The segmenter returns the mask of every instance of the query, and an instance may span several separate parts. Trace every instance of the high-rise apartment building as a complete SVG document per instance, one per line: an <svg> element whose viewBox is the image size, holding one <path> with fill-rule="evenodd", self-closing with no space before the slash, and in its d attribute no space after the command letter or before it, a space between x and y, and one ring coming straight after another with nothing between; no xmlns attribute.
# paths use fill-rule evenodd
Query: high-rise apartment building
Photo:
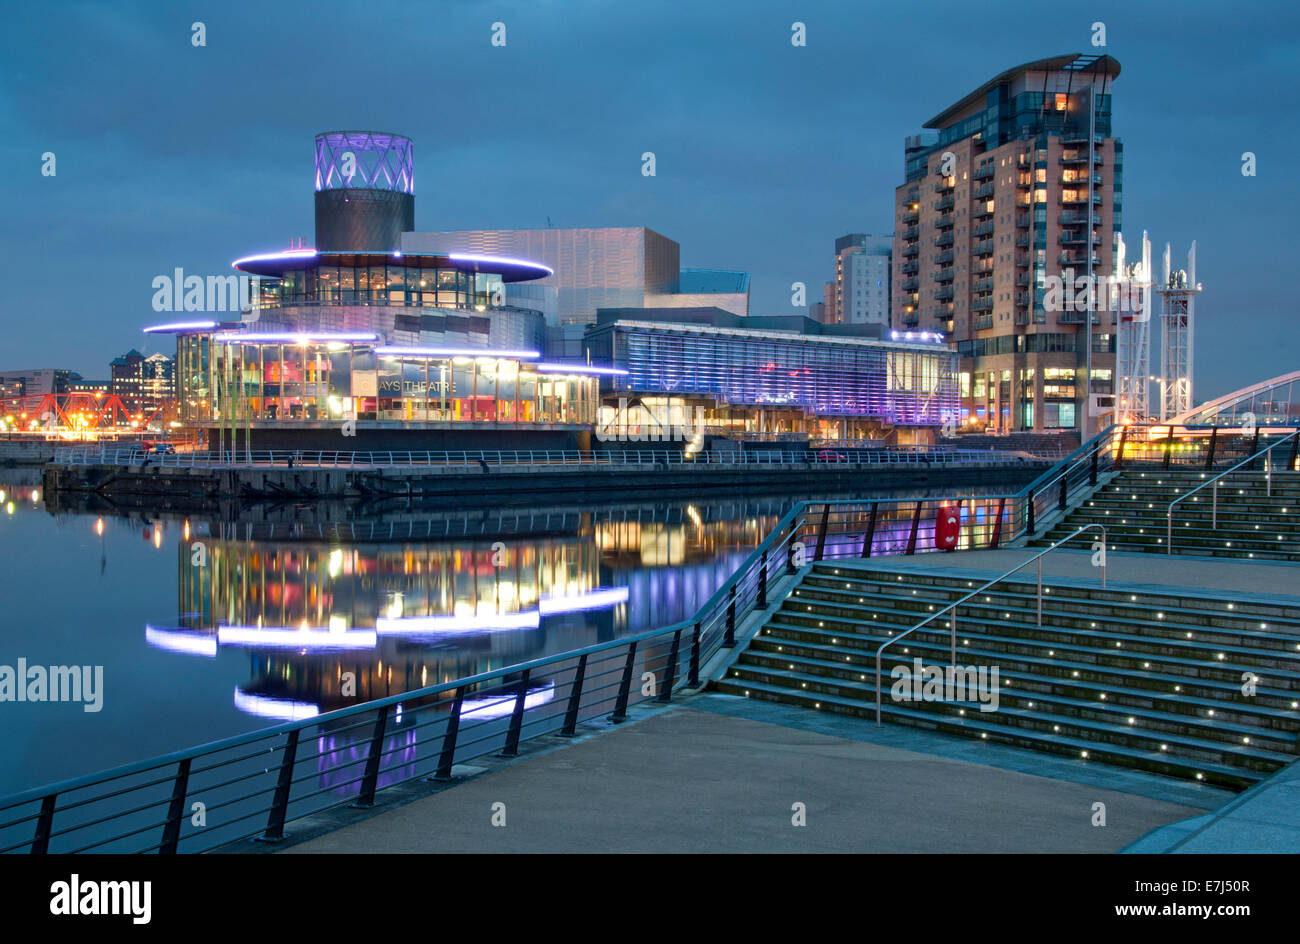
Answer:
<svg viewBox="0 0 1300 944"><path fill-rule="evenodd" d="M892 323L894 330L939 331L955 343L961 356L962 423L966 428L996 431L1074 429L1090 435L1113 404L1115 357L1115 312L1094 312L1090 344L1086 341L1086 312L1059 300L1078 298L1113 272L1116 233L1121 229L1123 148L1111 130L1111 86L1121 67L1109 56L1064 55L1025 64L1001 73L924 124L934 134L911 137L905 142L905 182L896 189ZM1091 371L1090 395L1083 381Z"/></svg>
<svg viewBox="0 0 1300 944"><path fill-rule="evenodd" d="M836 302L835 323L889 325L890 320L892 236L875 237L869 234L850 234L835 240L836 266L835 298Z"/></svg>
<svg viewBox="0 0 1300 944"><path fill-rule="evenodd" d="M125 354L113 359L110 364L109 392L120 399L124 407L133 414L140 414L147 418L169 404L175 397L175 359L164 354L158 353L146 356L133 349Z"/></svg>

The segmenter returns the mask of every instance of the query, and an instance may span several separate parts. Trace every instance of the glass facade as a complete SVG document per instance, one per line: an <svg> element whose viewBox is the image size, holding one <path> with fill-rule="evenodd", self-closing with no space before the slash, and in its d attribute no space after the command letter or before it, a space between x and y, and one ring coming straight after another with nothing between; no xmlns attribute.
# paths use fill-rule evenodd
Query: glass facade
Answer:
<svg viewBox="0 0 1300 944"><path fill-rule="evenodd" d="M504 283L499 275L401 265L325 265L284 273L280 278L264 277L259 281L259 307L270 308L309 304L410 306L469 310L505 307Z"/></svg>
<svg viewBox="0 0 1300 944"><path fill-rule="evenodd" d="M629 372L615 381L615 389L683 394L708 394L728 403L752 406L790 406L820 415L871 418L899 426L941 425L944 415L955 415L958 404L957 355L945 347L856 340L835 340L749 331L613 324L613 363Z"/></svg>
<svg viewBox="0 0 1300 944"><path fill-rule="evenodd" d="M181 414L182 423L227 422L336 422L348 419L406 423L413 422L590 425L595 423L599 398L598 379L579 370L556 370L488 352L470 354L388 353L372 344L340 341L225 341L206 335L183 335L177 339L181 369L187 379Z"/></svg>

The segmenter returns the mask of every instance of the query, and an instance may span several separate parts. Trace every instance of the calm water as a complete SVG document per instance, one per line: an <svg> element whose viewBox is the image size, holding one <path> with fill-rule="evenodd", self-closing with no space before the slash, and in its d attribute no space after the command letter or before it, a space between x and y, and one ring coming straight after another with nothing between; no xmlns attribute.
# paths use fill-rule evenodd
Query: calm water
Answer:
<svg viewBox="0 0 1300 944"><path fill-rule="evenodd" d="M95 714L74 703L0 702L0 795L430 684L538 658L683 620L707 599L797 499L788 497L474 510L394 510L363 515L343 505L266 509L233 522L117 511L106 505L90 511L49 511L36 471L3 470L0 481L0 664L103 666L103 708ZM356 693L343 690L350 672Z"/></svg>

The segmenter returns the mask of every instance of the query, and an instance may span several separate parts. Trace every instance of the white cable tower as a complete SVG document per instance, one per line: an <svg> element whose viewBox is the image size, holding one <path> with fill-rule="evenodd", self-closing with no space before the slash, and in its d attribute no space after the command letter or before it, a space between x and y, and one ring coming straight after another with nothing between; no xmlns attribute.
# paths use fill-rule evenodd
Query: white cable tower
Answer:
<svg viewBox="0 0 1300 944"><path fill-rule="evenodd" d="M1115 320L1117 329L1116 392L1115 422L1125 423L1143 420L1150 416L1148 379L1150 368L1150 334L1151 246L1145 229L1142 236L1142 261L1126 265L1126 250L1122 235L1117 234L1115 275L1111 277L1110 303L1115 307Z"/></svg>
<svg viewBox="0 0 1300 944"><path fill-rule="evenodd" d="M1165 248L1162 287L1156 290L1161 298L1162 357L1161 368L1162 389L1160 419L1165 420L1188 411L1192 408L1194 319L1194 298L1202 289L1196 278L1196 242L1192 241L1186 270L1171 271L1169 244Z"/></svg>

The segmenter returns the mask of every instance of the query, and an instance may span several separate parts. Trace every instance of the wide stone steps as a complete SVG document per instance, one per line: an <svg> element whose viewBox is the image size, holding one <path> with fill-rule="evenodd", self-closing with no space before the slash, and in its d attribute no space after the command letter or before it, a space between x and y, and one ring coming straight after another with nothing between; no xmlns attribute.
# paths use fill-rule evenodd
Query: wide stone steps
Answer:
<svg viewBox="0 0 1300 944"><path fill-rule="evenodd" d="M1281 598L1222 599L1211 592L1171 588L1163 592L1115 584L1112 558L1111 585L1104 590L1083 580L1045 580L1042 626L1037 625L1037 584L1019 574L960 604L957 626L958 666L999 670L998 711L982 712L974 695L962 700L895 700L891 671L948 665L952 638L948 612L884 650L882 706L884 720L1241 789L1300 757L1300 603ZM717 684L720 690L875 718L875 650L979 586L979 580L940 570L882 570L866 565L823 562L813 565Z"/></svg>

